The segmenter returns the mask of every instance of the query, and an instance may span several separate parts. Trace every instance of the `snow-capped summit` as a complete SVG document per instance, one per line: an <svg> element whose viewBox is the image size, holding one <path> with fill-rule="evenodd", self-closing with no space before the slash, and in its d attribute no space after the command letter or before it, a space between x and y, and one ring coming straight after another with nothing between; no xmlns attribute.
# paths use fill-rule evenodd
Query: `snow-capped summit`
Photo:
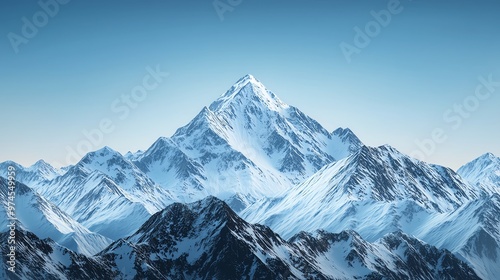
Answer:
<svg viewBox="0 0 500 280"><path fill-rule="evenodd" d="M217 112L223 110L237 109L235 108L228 108L232 106L239 107L247 107L250 105L258 106L263 105L269 109L275 111L279 111L288 107L288 105L282 102L275 94L270 91L258 80L252 75L248 74L237 81L227 92L222 95L214 102L209 107L211 111Z"/></svg>
<svg viewBox="0 0 500 280"><path fill-rule="evenodd" d="M486 153L461 167L457 171L463 178L476 187L480 191L485 193L489 195L495 193L500 194L500 158L491 153Z"/></svg>
<svg viewBox="0 0 500 280"><path fill-rule="evenodd" d="M123 188L129 190L135 187L139 187L148 184L153 184L135 165L124 157L118 152L109 147L106 146L96 151L90 152L87 154L78 162L76 166L83 168L90 173L97 170L110 177Z"/></svg>
<svg viewBox="0 0 500 280"><path fill-rule="evenodd" d="M32 186L46 181L51 180L63 174L64 171L55 168L43 160L39 160L29 167L25 167L19 164L12 161L7 161L0 163L0 176L7 177L7 170L8 166L12 166L16 168L16 180L27 185L31 187Z"/></svg>
<svg viewBox="0 0 500 280"><path fill-rule="evenodd" d="M317 122L296 108L286 104L254 77L247 75L235 83L231 88L208 107L204 107L197 116L186 125L178 129L171 138L161 138L140 156L135 157L134 163L157 183L168 189L177 189L187 194L182 201L187 202L202 198L209 194L229 200L245 198L244 201L234 201L234 205L245 205L255 199L276 194L305 179L327 164L356 152L362 145L358 138L348 129L340 130L330 133Z"/></svg>

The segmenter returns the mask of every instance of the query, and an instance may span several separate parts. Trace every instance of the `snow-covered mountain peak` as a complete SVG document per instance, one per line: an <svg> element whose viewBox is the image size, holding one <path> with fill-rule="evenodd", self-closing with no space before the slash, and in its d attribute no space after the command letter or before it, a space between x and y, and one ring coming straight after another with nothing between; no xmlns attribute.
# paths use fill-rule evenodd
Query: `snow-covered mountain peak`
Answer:
<svg viewBox="0 0 500 280"><path fill-rule="evenodd" d="M389 213L401 211L402 215L412 215L416 213L442 213L454 210L471 200L477 198L477 192L462 181L460 177L451 170L444 167L432 165L413 159L386 145L378 147L364 146L355 154L327 165L306 180L277 197L257 202L241 212L242 216L252 222L266 224L283 236L288 237L302 230L311 231L321 228L331 231L350 228L362 232L363 237L378 238L384 233L399 229L399 222L383 218Z"/></svg>
<svg viewBox="0 0 500 280"><path fill-rule="evenodd" d="M91 152L90 152L83 157L77 165L82 165L86 166L90 164L96 164L100 166L102 166L109 162L108 161L116 159L124 159L122 155L117 151L116 151L109 147L106 146L98 150Z"/></svg>
<svg viewBox="0 0 500 280"><path fill-rule="evenodd" d="M486 153L466 164L460 168L461 172L458 173L466 173L474 171L484 170L490 168L499 168L500 170L500 158L491 153Z"/></svg>
<svg viewBox="0 0 500 280"><path fill-rule="evenodd" d="M157 183L166 188L179 187L187 194L182 202L190 202L193 198L200 199L209 193L226 199L230 197L247 197L245 204L263 196L276 195L293 184L299 183L313 174L326 164L339 160L357 152L362 145L361 141L348 129L337 130L335 135L326 130L317 122L295 107L286 105L273 93L252 76L247 74L208 107L204 107L189 123L178 129L171 138L161 138L140 156L133 157L132 161Z"/></svg>
<svg viewBox="0 0 500 280"><path fill-rule="evenodd" d="M456 172L461 176L467 181L479 189L480 192L484 192L487 194L500 193L500 158L491 153L486 153L461 167Z"/></svg>
<svg viewBox="0 0 500 280"><path fill-rule="evenodd" d="M251 75L247 75L240 79L225 93L209 106L210 110L214 112L225 111L229 111L233 113L234 110L247 108L264 106L273 111L280 111L289 107L289 106L280 100L275 94L270 91L259 81Z"/></svg>
<svg viewBox="0 0 500 280"><path fill-rule="evenodd" d="M221 200L213 196L209 196L202 200L186 204L180 203L174 203L168 206L164 209L156 213L137 230L135 234L127 239L127 241L138 242L146 242L152 238L163 238L166 232L172 231L171 233L179 236L185 237L191 234L196 230L203 231L209 228L223 226L231 220L240 219L228 205ZM193 228L194 225L199 228Z"/></svg>
<svg viewBox="0 0 500 280"><path fill-rule="evenodd" d="M117 151L113 149L108 146L104 146L103 148L99 149L92 153L102 156L110 155L115 156L121 156L121 154Z"/></svg>
<svg viewBox="0 0 500 280"><path fill-rule="evenodd" d="M348 128L342 128L340 127L338 128L332 132L332 135L339 136L337 137L343 138L347 138L356 137L354 133Z"/></svg>
<svg viewBox="0 0 500 280"><path fill-rule="evenodd" d="M15 162L11 161L7 161L0 163L0 176L4 176L7 177L7 169L10 165L16 168L16 180L29 186L32 186L33 184L37 184L44 181L51 180L63 174L64 171L53 167L49 164L42 160L40 160L35 163L29 167L25 167Z"/></svg>
<svg viewBox="0 0 500 280"><path fill-rule="evenodd" d="M12 166L18 170L23 170L27 167L22 166L22 165L15 162L11 160L8 160L1 163L0 164L1 167L5 167L4 170L8 170L7 169L8 166Z"/></svg>
<svg viewBox="0 0 500 280"><path fill-rule="evenodd" d="M52 167L51 165L46 162L42 159L40 159L31 166L29 167L36 168L41 168Z"/></svg>

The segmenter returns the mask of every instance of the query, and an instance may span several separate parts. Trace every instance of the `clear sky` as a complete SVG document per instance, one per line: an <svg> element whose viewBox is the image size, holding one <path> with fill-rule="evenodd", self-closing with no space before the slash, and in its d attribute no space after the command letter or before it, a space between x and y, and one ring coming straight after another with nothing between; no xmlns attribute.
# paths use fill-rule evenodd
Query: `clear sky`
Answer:
<svg viewBox="0 0 500 280"><path fill-rule="evenodd" d="M71 151L99 148L106 145L123 153L148 148L159 136L170 136L225 91L239 78L248 73L253 74L286 103L296 106L331 131L338 127L350 127L366 145L390 144L405 153L419 156L427 161L455 168L488 151L500 156L500 69L500 3L496 1L364 1L292 0L282 1L260 0L176 0L65 1L45 0L40 1L2 0L0 12L0 79L1 107L0 161L13 160L27 166L42 158L58 166L76 160ZM94 142L87 148L85 131L93 137ZM126 99L134 91L136 99Z"/></svg>

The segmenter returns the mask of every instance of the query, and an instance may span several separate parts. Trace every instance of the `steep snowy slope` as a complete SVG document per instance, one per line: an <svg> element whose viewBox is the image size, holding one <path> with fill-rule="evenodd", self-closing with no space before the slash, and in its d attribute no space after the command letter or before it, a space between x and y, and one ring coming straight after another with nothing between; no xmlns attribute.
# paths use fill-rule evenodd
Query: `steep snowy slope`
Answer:
<svg viewBox="0 0 500 280"><path fill-rule="evenodd" d="M209 110L214 113L214 121L224 124L221 128L220 136L228 141L231 146L240 151L249 159L261 166L268 165L284 173L292 182L297 183L332 161L347 156L350 148L354 150L361 144L355 136L348 138L342 137L341 133L333 135L329 133L318 123L294 107L284 103L261 83L250 74L241 79L221 97L210 105ZM348 146L330 146L333 141L341 144L342 140L349 140ZM173 138L183 135L185 131L179 130Z"/></svg>
<svg viewBox="0 0 500 280"><path fill-rule="evenodd" d="M74 251L88 255L96 254L113 241L99 234L90 231L67 214L28 187L21 183L17 183L15 191L16 195L15 204L16 209L15 214L21 226L26 229L33 232L42 238L49 238ZM5 204L7 201L8 184L6 178L0 177L0 200ZM3 219L0 224L1 232L7 231L9 220ZM7 217L4 204L0 211L0 217Z"/></svg>
<svg viewBox="0 0 500 280"><path fill-rule="evenodd" d="M500 195L494 194L470 202L450 213L444 213L437 216L426 224L420 227L413 233L423 240L440 248L446 248L468 261L482 279L496 279L500 272Z"/></svg>
<svg viewBox="0 0 500 280"><path fill-rule="evenodd" d="M471 268L447 251L440 250L400 233L392 234L373 244L364 241L359 235L352 231L335 234L320 232L316 235L301 233L288 242L282 239L267 227L249 224L237 216L227 204L213 197L209 197L201 201L186 205L177 203L154 215L132 236L115 242L99 255L117 264L121 276L125 279L223 279L427 279L479 279Z"/></svg>
<svg viewBox="0 0 500 280"><path fill-rule="evenodd" d="M274 198L262 199L240 213L247 220L267 225L286 238L302 230L312 231L318 229L325 229L331 231L354 230L369 241L375 241L388 233L401 230L437 247L447 249L459 255L470 264L480 276L486 279L495 279L498 274L500 247L500 211L498 195L485 196L483 191L466 183L450 169L418 161L401 154L390 146L382 146L377 148L363 147L359 153L329 165L322 169L303 183Z"/></svg>
<svg viewBox="0 0 500 280"><path fill-rule="evenodd" d="M479 189L489 195L496 193L496 194L500 194L500 158L496 157L492 153L487 153L472 161L459 168L456 172L460 175L466 180Z"/></svg>
<svg viewBox="0 0 500 280"><path fill-rule="evenodd" d="M434 215L452 210L477 197L473 189L460 181L460 177L451 170L440 166L430 165L407 157L390 146L383 146L375 148L364 146L359 152L347 158L328 165L304 182L285 192L280 196L259 201L242 212L242 217L250 221L266 224L287 238L302 230L311 231L322 229L333 231L352 229L358 231L364 238L373 241L392 231L400 230L412 232L414 228L423 223Z"/></svg>
<svg viewBox="0 0 500 280"><path fill-rule="evenodd" d="M15 274L7 270L7 263L3 261L0 267L0 279L21 280L41 279L66 280L114 279L116 273L106 264L106 260L96 257L90 257L76 253L61 246L50 239L41 239L33 233L21 229L16 231L16 259ZM2 246L2 256L8 255L7 246ZM0 233L1 240L7 240L8 233Z"/></svg>

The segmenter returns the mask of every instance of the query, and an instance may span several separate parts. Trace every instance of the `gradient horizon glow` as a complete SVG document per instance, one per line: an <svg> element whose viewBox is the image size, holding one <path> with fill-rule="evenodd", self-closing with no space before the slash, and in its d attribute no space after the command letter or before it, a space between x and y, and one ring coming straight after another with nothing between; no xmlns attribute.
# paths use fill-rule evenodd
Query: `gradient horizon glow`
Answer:
<svg viewBox="0 0 500 280"><path fill-rule="evenodd" d="M343 42L354 45L357 27L362 31L374 18L373 14L387 8L391 1L308 1L220 0L228 10L220 17L212 1L95 1L68 1L25 43L19 45L17 54L9 39L9 33L21 34L25 17L29 20L42 9L36 1L4 0L1 8L0 73L0 90L2 95L0 161L12 160L28 167L39 159L64 166L68 146L75 150L85 131L99 128L103 119L110 119L112 128L92 150L108 145L122 153L146 149L160 136L170 137L176 129L186 124L245 74L252 74L286 103L295 106L331 131L339 127L348 127L366 144L372 146L388 144L407 154L419 149L418 143L434 138L435 149L424 157L426 161L456 168L488 151L500 157L500 86L495 86L500 80L500 4L496 1L399 1L400 12L392 15L388 24L347 60L340 46ZM146 87L154 82L156 86L147 88L144 99L129 106L126 116L122 98L138 86ZM151 72L157 68L169 75L157 80ZM476 96L476 89L483 84L480 92L481 100ZM153 75L149 83L144 84L147 75ZM490 78L490 85L483 85Z"/></svg>

